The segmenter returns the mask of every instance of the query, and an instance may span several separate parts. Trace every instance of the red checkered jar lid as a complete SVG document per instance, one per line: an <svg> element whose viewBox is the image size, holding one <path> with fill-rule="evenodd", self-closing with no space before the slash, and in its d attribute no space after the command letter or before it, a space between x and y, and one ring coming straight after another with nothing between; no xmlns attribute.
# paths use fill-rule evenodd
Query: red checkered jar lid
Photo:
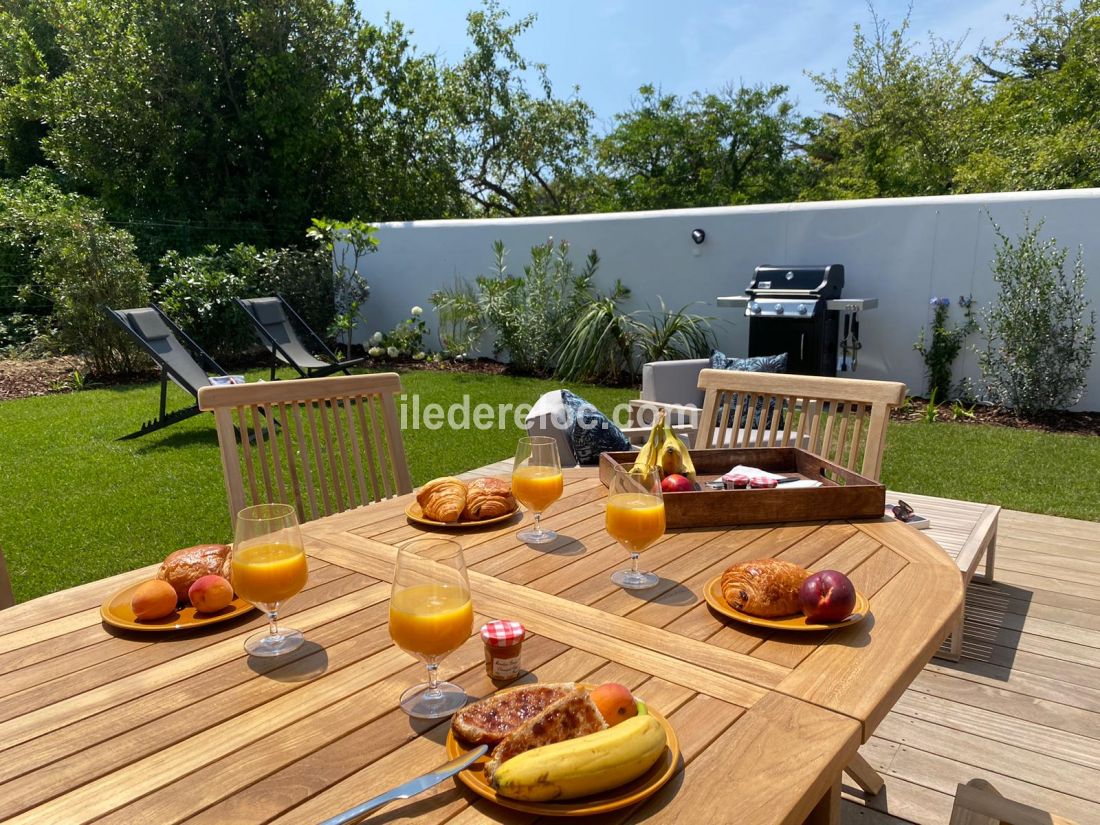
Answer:
<svg viewBox="0 0 1100 825"><path fill-rule="evenodd" d="M487 644L494 647L508 647L523 641L525 634L525 629L521 623L514 621L496 620L483 625L480 631L481 638Z"/></svg>

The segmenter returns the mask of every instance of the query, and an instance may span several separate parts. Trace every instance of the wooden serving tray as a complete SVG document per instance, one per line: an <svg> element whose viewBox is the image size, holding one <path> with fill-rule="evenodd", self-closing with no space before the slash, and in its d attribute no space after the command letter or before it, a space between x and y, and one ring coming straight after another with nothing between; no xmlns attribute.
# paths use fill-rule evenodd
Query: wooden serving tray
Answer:
<svg viewBox="0 0 1100 825"><path fill-rule="evenodd" d="M689 450L701 489L690 492L664 493L667 528L697 527L840 519L881 519L885 506L885 486L799 448L761 448ZM821 481L822 487L785 489L783 485L769 489L712 490L702 486L707 481L717 479L739 464L758 468L773 473ZM605 452L600 455L599 474L602 482L609 486L616 465L630 467L638 455L632 452Z"/></svg>

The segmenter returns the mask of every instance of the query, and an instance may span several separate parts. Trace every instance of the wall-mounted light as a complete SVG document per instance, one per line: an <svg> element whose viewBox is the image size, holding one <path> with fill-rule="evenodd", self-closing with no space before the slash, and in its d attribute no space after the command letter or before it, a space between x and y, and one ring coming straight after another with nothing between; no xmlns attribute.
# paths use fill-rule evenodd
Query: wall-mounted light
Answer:
<svg viewBox="0 0 1100 825"><path fill-rule="evenodd" d="M706 238L706 234L704 230L700 228L692 229L691 236L695 244L702 244Z"/></svg>

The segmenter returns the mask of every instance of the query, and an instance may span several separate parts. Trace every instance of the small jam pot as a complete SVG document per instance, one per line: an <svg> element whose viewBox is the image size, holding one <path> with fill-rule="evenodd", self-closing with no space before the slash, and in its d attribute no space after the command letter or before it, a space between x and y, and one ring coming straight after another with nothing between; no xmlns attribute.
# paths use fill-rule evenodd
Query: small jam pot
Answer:
<svg viewBox="0 0 1100 825"><path fill-rule="evenodd" d="M726 489L746 489L749 485L749 478L742 474L728 474L722 477Z"/></svg>
<svg viewBox="0 0 1100 825"><path fill-rule="evenodd" d="M750 487L758 489L770 489L778 486L778 481L772 477L766 476L755 476L750 479Z"/></svg>
<svg viewBox="0 0 1100 825"><path fill-rule="evenodd" d="M488 676L495 681L514 681L521 673L521 646L526 634L523 625L517 621L495 620L482 626L480 633L485 649L485 663Z"/></svg>

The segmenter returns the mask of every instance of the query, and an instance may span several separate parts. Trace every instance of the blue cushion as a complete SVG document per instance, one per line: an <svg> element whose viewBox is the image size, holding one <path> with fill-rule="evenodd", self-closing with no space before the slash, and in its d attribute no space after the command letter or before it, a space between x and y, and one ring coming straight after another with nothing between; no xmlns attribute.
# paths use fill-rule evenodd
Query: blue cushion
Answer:
<svg viewBox="0 0 1100 825"><path fill-rule="evenodd" d="M594 465L598 463L601 452L622 452L631 450L629 439L610 419L590 403L569 391L562 389L562 401L567 414L567 434L574 455L579 465Z"/></svg>
<svg viewBox="0 0 1100 825"><path fill-rule="evenodd" d="M776 355L739 358L727 356L716 349L711 356L711 368L750 372L783 373L787 371L788 353L781 353ZM759 428L763 405L762 399L758 399L753 410L752 429ZM734 426L733 417L738 401L738 394L732 394L730 401L727 426ZM769 406L765 426L770 428L774 409L774 402L769 402ZM749 410L747 408L742 411L741 421L737 424L738 428L744 428L747 423ZM722 411L720 407L716 420L721 420Z"/></svg>

